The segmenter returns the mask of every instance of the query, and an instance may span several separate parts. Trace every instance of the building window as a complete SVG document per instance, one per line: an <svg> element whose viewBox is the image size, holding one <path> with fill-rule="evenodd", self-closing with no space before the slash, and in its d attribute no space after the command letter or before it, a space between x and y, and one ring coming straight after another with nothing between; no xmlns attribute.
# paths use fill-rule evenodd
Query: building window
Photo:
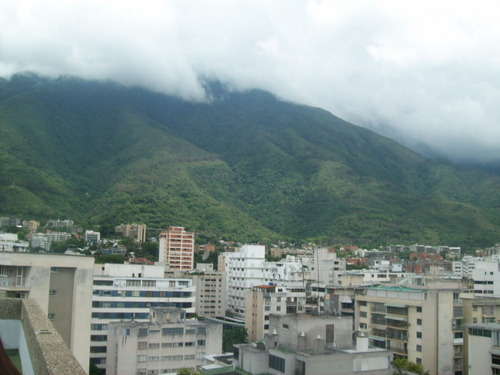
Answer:
<svg viewBox="0 0 500 375"><path fill-rule="evenodd" d="M281 311L281 306L277 306L276 309L276 311Z"/></svg>
<svg viewBox="0 0 500 375"><path fill-rule="evenodd" d="M422 311L422 307L421 306L417 306L416 311L418 312L416 313L421 313Z"/></svg>
<svg viewBox="0 0 500 375"><path fill-rule="evenodd" d="M195 359L195 356L193 355L185 355L184 358L186 360L191 360Z"/></svg>
<svg viewBox="0 0 500 375"><path fill-rule="evenodd" d="M359 301L359 306L367 306L367 301Z"/></svg>
<svg viewBox="0 0 500 375"><path fill-rule="evenodd" d="M205 340L203 339L199 339L201 340L197 340L197 345L200 346L205 346Z"/></svg>
<svg viewBox="0 0 500 375"><path fill-rule="evenodd" d="M289 329L289 325L287 324L282 324L282 327L285 329Z"/></svg>
<svg viewBox="0 0 500 375"><path fill-rule="evenodd" d="M146 328L139 328L138 331L138 336L147 336L148 334L148 329Z"/></svg>
<svg viewBox="0 0 500 375"><path fill-rule="evenodd" d="M416 337L418 338L422 338L422 332L417 331L416 333Z"/></svg>
<svg viewBox="0 0 500 375"><path fill-rule="evenodd" d="M295 370L295 374L298 375L304 375L306 374L305 367L305 362L298 360L296 360Z"/></svg>
<svg viewBox="0 0 500 375"><path fill-rule="evenodd" d="M269 354L269 367L281 372L285 373L285 359Z"/></svg>
<svg viewBox="0 0 500 375"><path fill-rule="evenodd" d="M155 349L159 348L160 344L158 343L151 343L148 345L149 349Z"/></svg>
<svg viewBox="0 0 500 375"><path fill-rule="evenodd" d="M422 325L422 319L417 319L416 324L418 325Z"/></svg>
<svg viewBox="0 0 500 375"><path fill-rule="evenodd" d="M48 315L48 319L50 320L54 320L55 318L55 313L49 313Z"/></svg>
<svg viewBox="0 0 500 375"><path fill-rule="evenodd" d="M53 289L52 289L50 290L49 291L49 295L54 296L57 294L57 290Z"/></svg>
<svg viewBox="0 0 500 375"><path fill-rule="evenodd" d="M8 276L8 270L7 266L3 265L0 265L0 276Z"/></svg>
<svg viewBox="0 0 500 375"><path fill-rule="evenodd" d="M147 349L147 342L143 341L144 342L138 342L138 349L143 350L143 349Z"/></svg>
<svg viewBox="0 0 500 375"><path fill-rule="evenodd" d="M159 361L159 357L157 356L150 356L149 358L148 356L148 361L153 362Z"/></svg>
<svg viewBox="0 0 500 375"><path fill-rule="evenodd" d="M147 356L145 355L138 355L137 358L137 362L147 362Z"/></svg>
<svg viewBox="0 0 500 375"><path fill-rule="evenodd" d="M418 352L422 352L422 346L420 345L416 345L416 351Z"/></svg>
<svg viewBox="0 0 500 375"><path fill-rule="evenodd" d="M360 311L360 317L362 318L366 318L367 316L367 312L365 311Z"/></svg>
<svg viewBox="0 0 500 375"><path fill-rule="evenodd" d="M184 328L180 327L178 328L162 328L162 335L183 335L184 333Z"/></svg>

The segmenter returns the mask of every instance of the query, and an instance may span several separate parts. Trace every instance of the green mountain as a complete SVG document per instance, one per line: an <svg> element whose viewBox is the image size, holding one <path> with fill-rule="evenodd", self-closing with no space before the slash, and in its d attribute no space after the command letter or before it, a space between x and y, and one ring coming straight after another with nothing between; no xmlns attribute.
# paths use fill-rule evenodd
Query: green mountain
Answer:
<svg viewBox="0 0 500 375"><path fill-rule="evenodd" d="M380 245L390 243L417 243L469 246L488 246L500 241L500 176L444 161L427 159L387 138L346 122L323 110L281 101L268 93L260 91L232 92L215 83L206 85L212 100L201 103L189 102L137 88L126 88L110 82L92 82L69 78L51 80L29 75L19 75L0 82L0 214L41 219L63 217L90 224L133 222L145 222L151 227L183 226L204 236L238 241L313 240L326 244Z"/></svg>

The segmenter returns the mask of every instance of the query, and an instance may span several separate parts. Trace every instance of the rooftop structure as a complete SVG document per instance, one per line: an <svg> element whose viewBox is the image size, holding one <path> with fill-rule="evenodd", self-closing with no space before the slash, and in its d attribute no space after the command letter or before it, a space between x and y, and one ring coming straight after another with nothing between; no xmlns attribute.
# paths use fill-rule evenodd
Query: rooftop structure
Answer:
<svg viewBox="0 0 500 375"><path fill-rule="evenodd" d="M234 346L234 353L233 368L243 370L251 374L262 374L266 373L275 374L282 373L288 375L326 375L366 373L373 375L388 375L392 373L390 362L392 358L391 353L387 350L369 347L367 336L363 333L359 333L355 347L352 343L352 318L302 315L271 315L270 322L271 333L266 335L264 341L253 344L240 344Z"/></svg>
<svg viewBox="0 0 500 375"><path fill-rule="evenodd" d="M202 322L195 319L186 319L186 314L182 309L174 308L159 308L151 308L150 322L120 322L110 323L108 338L106 370L107 374L134 375L138 374L142 375L168 373L175 373L181 368L197 368L205 363L204 355L220 354L222 350L222 325L211 323Z"/></svg>

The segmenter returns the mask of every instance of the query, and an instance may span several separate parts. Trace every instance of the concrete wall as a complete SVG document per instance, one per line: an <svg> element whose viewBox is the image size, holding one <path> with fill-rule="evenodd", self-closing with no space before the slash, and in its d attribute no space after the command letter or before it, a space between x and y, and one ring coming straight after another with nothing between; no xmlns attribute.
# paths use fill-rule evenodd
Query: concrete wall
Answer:
<svg viewBox="0 0 500 375"><path fill-rule="evenodd" d="M270 323L269 332L276 331L279 335L279 342L297 351L298 343L298 335L304 332L306 339L306 348L313 348L315 339L319 336L326 341L326 329L327 325L334 325L334 339L336 347L348 347L352 346L352 317L335 317L322 315L318 316L312 316L301 314L296 315L270 315ZM333 342L326 342L327 347L329 345L333 346ZM286 329L284 325L289 325Z"/></svg>
<svg viewBox="0 0 500 375"><path fill-rule="evenodd" d="M65 375L69 374L82 375L88 373L81 366L72 354L57 331L47 317L45 313L35 301L30 299L2 299L0 302L0 319L16 319L20 321L23 328L25 340L27 345L32 365L33 373L39 375ZM30 368L25 369L23 363L23 371L29 374ZM20 349L22 348L22 340L19 341Z"/></svg>
<svg viewBox="0 0 500 375"><path fill-rule="evenodd" d="M46 315L54 311L56 318L59 310L67 312L62 314L68 317L67 309L71 309L71 319L62 322L62 332L69 347L82 366L87 370L89 365L90 330L94 257L47 254L16 253L0 252L0 265L13 266L22 266L26 268L25 277L25 286L28 291L28 297L36 301ZM62 283L72 280L73 287L70 292L66 285L61 287L67 291L68 299L63 297L66 293L50 301L49 292L51 288L51 279L56 274L50 271L58 267L62 273L67 269L69 273ZM62 285L56 281L56 285Z"/></svg>

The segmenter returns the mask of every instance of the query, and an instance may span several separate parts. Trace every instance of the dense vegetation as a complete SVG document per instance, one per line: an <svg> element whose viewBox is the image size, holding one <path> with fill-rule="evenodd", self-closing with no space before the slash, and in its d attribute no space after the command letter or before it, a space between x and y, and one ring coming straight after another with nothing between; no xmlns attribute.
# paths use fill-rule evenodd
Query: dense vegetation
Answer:
<svg viewBox="0 0 500 375"><path fill-rule="evenodd" d="M230 92L215 84L206 86L212 100L202 103L193 103L136 88L127 88L108 82L91 82L68 78L53 80L27 75L18 75L9 80L0 80L0 215L14 215L29 219L70 218L84 225L114 225L125 222L143 222L154 228L181 225L208 240L221 238L245 242L268 242L276 239L319 242L325 244L381 245L391 243L419 243L464 246L488 246L500 241L500 180L498 176L445 161L426 159L391 140L346 122L323 110L284 102L262 91Z"/></svg>

